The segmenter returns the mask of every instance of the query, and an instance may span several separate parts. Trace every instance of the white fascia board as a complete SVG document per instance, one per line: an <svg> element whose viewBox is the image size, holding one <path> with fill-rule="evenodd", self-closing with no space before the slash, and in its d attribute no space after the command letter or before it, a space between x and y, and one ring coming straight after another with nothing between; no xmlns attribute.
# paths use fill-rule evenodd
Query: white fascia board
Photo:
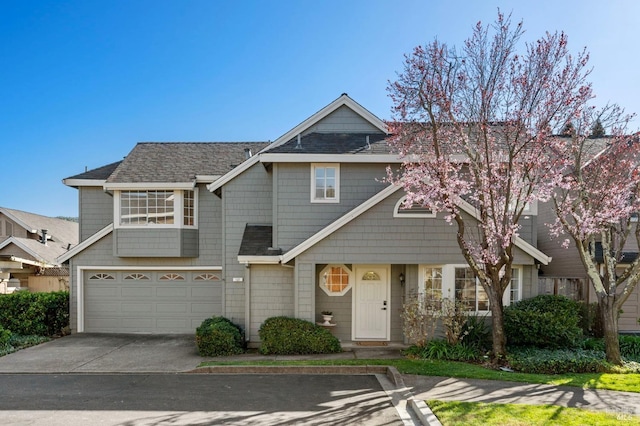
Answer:
<svg viewBox="0 0 640 426"><path fill-rule="evenodd" d="M519 248L537 260L544 265L548 265L551 261L552 257L548 256L538 249L520 237L516 237L514 244ZM464 200L459 200L457 203L460 208L475 218L479 220L479 213L477 209L471 204Z"/></svg>
<svg viewBox="0 0 640 426"><path fill-rule="evenodd" d="M261 163L352 163L380 163L384 164L397 163L403 162L397 155L391 154L308 154L286 153L265 153L259 155Z"/></svg>
<svg viewBox="0 0 640 426"><path fill-rule="evenodd" d="M198 184L209 184L215 181L221 177L221 175L196 175L195 178L195 182Z"/></svg>
<svg viewBox="0 0 640 426"><path fill-rule="evenodd" d="M252 264L280 264L280 255L274 256L270 256L264 255L266 256L238 256L238 262L245 265Z"/></svg>
<svg viewBox="0 0 640 426"><path fill-rule="evenodd" d="M113 231L114 228L113 223L111 223L100 230L68 251L64 254L55 259L61 264L68 260L96 242Z"/></svg>
<svg viewBox="0 0 640 426"><path fill-rule="evenodd" d="M317 243L330 235L391 195L402 188L398 186L391 185L386 188L375 195L324 228L300 244L281 256L281 260L283 264L290 261Z"/></svg>
<svg viewBox="0 0 640 426"><path fill-rule="evenodd" d="M71 187L103 187L106 181L106 180L81 179L63 179L62 182L65 185Z"/></svg>
<svg viewBox="0 0 640 426"><path fill-rule="evenodd" d="M195 180L190 182L152 182L130 183L105 183L103 187L106 190L142 190L146 189L150 190L157 189L192 190L195 186Z"/></svg>
<svg viewBox="0 0 640 426"><path fill-rule="evenodd" d="M305 131L335 111L342 106L347 106L360 115L383 133L388 133L388 128L386 124L347 95L343 94L334 101L280 137L262 151L265 151L288 141L297 135Z"/></svg>

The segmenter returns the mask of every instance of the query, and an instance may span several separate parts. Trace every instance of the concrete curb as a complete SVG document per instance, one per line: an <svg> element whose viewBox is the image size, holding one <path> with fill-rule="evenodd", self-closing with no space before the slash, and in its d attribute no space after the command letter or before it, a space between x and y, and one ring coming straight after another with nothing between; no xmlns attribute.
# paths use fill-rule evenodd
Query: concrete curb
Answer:
<svg viewBox="0 0 640 426"><path fill-rule="evenodd" d="M442 426L441 422L438 419L425 402L421 400L417 400L411 397L407 402L408 407L417 417L423 425L428 426Z"/></svg>
<svg viewBox="0 0 640 426"><path fill-rule="evenodd" d="M333 374L358 375L387 374L388 366L372 366L368 365L358 366L269 366L243 365L222 365L220 366L210 366L197 368L185 373L224 374Z"/></svg>

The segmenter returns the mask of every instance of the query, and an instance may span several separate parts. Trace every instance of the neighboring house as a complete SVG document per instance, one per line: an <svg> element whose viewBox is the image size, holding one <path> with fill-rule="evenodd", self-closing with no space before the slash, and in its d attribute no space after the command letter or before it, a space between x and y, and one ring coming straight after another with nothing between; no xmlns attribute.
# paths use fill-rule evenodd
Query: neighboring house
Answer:
<svg viewBox="0 0 640 426"><path fill-rule="evenodd" d="M418 291L462 299L474 312L488 313L488 299L465 263L456 241L456 227L426 209L402 209L403 191L384 182L386 166L399 167L399 161L386 145L387 125L345 94L271 143L139 143L121 163L65 179L65 184L79 189L81 243L58 259L71 262L71 332L192 333L204 318L221 314L244 327L250 344L259 344L258 330L264 319L281 314L318 322L324 310L333 311L333 334L343 341L404 341L400 311L407 296ZM505 303L537 295L538 264L547 264L551 259L536 248L537 213L532 210L524 221L521 236L516 242L513 285L505 295ZM476 213L470 205L462 206L471 218Z"/></svg>
<svg viewBox="0 0 640 426"><path fill-rule="evenodd" d="M67 267L58 262L57 258L65 253L79 242L78 223L56 218L47 217L17 210L0 207L0 293L10 293L18 289L27 289L31 291L53 291L69 289L69 273Z"/></svg>
<svg viewBox="0 0 640 426"><path fill-rule="evenodd" d="M568 248L562 248L563 238L552 238L549 234L549 230L545 223L554 223L556 216L548 203L540 205L538 236L538 247L546 253L550 254L553 260L546 265L542 265L540 271L540 284L547 283L547 289L540 288L540 293L561 294L577 300L582 300L588 303L596 303L597 299L591 283L573 241L572 240ZM638 284L623 306L623 311L620 315L618 323L620 332L640 333L640 325L637 321L640 317L640 285ZM634 248L635 238L631 237L627 243L628 251L623 253L622 265L630 263L638 256L637 244ZM598 264L603 265L602 246L598 243L596 247L596 260Z"/></svg>

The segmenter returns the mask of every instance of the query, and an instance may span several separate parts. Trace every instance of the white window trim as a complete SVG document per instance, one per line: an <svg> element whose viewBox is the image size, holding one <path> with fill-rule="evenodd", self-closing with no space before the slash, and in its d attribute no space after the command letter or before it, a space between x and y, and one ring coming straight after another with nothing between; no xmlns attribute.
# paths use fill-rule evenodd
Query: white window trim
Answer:
<svg viewBox="0 0 640 426"><path fill-rule="evenodd" d="M443 298L454 300L455 284L455 268L468 268L468 264L420 264L418 278L418 293L421 295L425 294L425 268L442 268L442 290ZM519 270L517 283L519 300L522 300L523 276L523 268L520 264L511 268ZM510 297L511 293L511 284L509 284L503 295L503 306L509 306L511 303ZM491 310L472 310L467 313L472 314L491 315ZM476 285L482 285L476 278Z"/></svg>
<svg viewBox="0 0 640 426"><path fill-rule="evenodd" d="M342 296L346 294L350 290L353 288L355 276L354 275L354 271L343 264L329 264L320 271L319 277L319 281L318 286L329 296ZM332 268L337 268L337 267L341 268L348 272L348 276L349 282L348 286L340 292L332 292L325 286L324 275Z"/></svg>
<svg viewBox="0 0 640 426"><path fill-rule="evenodd" d="M311 163L310 172L310 203L340 203L340 163ZM315 198L316 188L315 182L316 184L315 174L317 168L335 168L335 198L325 198L321 199Z"/></svg>
<svg viewBox="0 0 640 426"><path fill-rule="evenodd" d="M405 210L404 214L399 212L401 208L406 199L406 196L402 196L395 205L393 212L393 217L396 218L436 218L436 213L432 211L432 213L411 213L410 210Z"/></svg>
<svg viewBox="0 0 640 426"><path fill-rule="evenodd" d="M121 224L121 193L124 191L136 191L131 189L114 190L114 228L119 229L173 229L177 228L194 229L198 229L198 209L199 201L198 188L189 189L194 193L194 225L184 225L184 199L183 195L186 190L178 189L166 189L166 191L173 191L174 195L174 224L157 224L135 225L125 225ZM140 189L140 191L160 191L164 189Z"/></svg>

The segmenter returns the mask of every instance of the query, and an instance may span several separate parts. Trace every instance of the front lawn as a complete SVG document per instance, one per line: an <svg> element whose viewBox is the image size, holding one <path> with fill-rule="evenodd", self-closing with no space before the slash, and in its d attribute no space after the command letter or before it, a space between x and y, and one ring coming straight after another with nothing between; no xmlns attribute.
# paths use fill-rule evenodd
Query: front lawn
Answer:
<svg viewBox="0 0 640 426"><path fill-rule="evenodd" d="M535 406L519 404L505 404L462 402L448 402L436 400L431 400L426 402L444 426L463 425L476 426L502 426L525 425L529 426L546 425L580 426L585 425L612 426L640 424L640 417L624 413L611 413L593 412L585 409L569 408L552 405L545 405Z"/></svg>

